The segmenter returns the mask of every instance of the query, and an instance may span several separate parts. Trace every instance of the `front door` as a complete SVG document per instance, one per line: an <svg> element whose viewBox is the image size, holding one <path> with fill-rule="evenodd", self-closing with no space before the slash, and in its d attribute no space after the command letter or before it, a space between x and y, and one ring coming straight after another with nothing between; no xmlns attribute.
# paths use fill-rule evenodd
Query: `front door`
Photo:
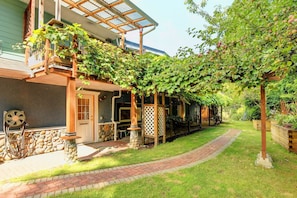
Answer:
<svg viewBox="0 0 297 198"><path fill-rule="evenodd" d="M94 96L89 94L83 94L82 96L78 96L77 99L77 134L82 138L77 139L78 144L79 143L84 142L93 142L94 140Z"/></svg>

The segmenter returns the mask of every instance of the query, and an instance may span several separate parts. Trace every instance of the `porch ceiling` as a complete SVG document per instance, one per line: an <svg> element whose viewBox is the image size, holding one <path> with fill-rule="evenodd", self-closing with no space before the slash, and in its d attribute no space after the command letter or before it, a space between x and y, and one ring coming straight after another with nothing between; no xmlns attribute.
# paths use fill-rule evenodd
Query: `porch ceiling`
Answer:
<svg viewBox="0 0 297 198"><path fill-rule="evenodd" d="M158 24L129 0L62 0L62 6L70 9L80 15L85 17L94 23L99 24L108 29L116 33L123 33L152 26L157 26Z"/></svg>
<svg viewBox="0 0 297 198"><path fill-rule="evenodd" d="M62 15L62 19L72 23L78 23L91 34L97 38L106 40L108 38L112 40L120 37L119 33L127 33L127 32L148 27L155 27L159 24L155 21L130 1L128 0L61 0L62 9L61 13ZM55 15L55 0L44 0L44 6L45 12ZM28 4L30 0L20 0ZM36 7L38 7L38 0L36 0Z"/></svg>
<svg viewBox="0 0 297 198"><path fill-rule="evenodd" d="M116 91L123 90L120 86L107 82L95 80L87 80L88 84L84 84L82 81L82 80L77 79L76 82L76 87L90 90L95 90L108 91L113 92L111 91ZM63 75L56 73L50 73L46 75L41 75L36 77L27 79L26 81L28 82L37 83L54 85L61 86L66 86L67 84L67 77Z"/></svg>

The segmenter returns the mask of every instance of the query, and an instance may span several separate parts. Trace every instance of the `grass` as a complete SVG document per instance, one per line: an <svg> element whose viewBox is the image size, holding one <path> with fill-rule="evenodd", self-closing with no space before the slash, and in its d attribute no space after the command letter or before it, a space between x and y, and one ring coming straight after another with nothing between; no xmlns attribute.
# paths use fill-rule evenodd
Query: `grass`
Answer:
<svg viewBox="0 0 297 198"><path fill-rule="evenodd" d="M83 197L122 198L145 197L149 198L160 197L164 198L168 197L173 198L178 197L224 197L267 197L271 198L288 197L297 197L297 158L296 154L290 153L279 145L272 141L270 133L267 133L267 152L272 156L274 169L267 169L253 165L257 155L261 149L261 133L253 129L251 122L233 122L221 126L217 128L211 128L195 134L178 139L174 142L162 145L158 148L147 151L130 151L126 153L116 154L122 158L129 153L129 155L135 154L138 162L141 161L139 155L143 155L147 154L151 157L142 156L147 159L156 159L168 156L175 153L166 150L174 149L177 147L185 152L201 145L219 135L225 132L227 128L237 128L242 130L240 136L222 153L215 158L193 167L174 172L141 179L128 183L123 183L110 186L102 189L84 190L84 191L61 195L56 197ZM186 148L179 145L184 145Z"/></svg>
<svg viewBox="0 0 297 198"><path fill-rule="evenodd" d="M138 150L130 149L107 156L96 158L90 161L79 162L71 165L66 165L56 168L50 170L35 172L35 173L16 178L9 180L12 182L26 181L35 179L44 178L68 174L95 170L109 168L119 166L135 164L145 162L162 159L184 153L199 147L200 146L223 134L231 127L229 123L224 123L217 127L210 127L198 132L185 136L179 138L171 142L164 144L160 144L158 147L151 149Z"/></svg>

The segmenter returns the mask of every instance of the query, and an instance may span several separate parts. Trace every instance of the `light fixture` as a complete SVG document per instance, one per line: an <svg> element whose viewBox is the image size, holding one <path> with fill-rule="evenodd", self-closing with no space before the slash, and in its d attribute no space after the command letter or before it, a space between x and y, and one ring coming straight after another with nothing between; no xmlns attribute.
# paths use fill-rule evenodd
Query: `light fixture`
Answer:
<svg viewBox="0 0 297 198"><path fill-rule="evenodd" d="M99 96L99 100L100 102L106 99L107 97L108 96L104 95L100 97Z"/></svg>

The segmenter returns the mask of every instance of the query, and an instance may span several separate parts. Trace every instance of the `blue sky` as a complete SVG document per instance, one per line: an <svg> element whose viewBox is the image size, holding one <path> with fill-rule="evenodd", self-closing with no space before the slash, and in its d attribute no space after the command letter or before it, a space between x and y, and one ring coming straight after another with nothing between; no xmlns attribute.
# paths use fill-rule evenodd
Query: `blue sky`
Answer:
<svg viewBox="0 0 297 198"><path fill-rule="evenodd" d="M130 0L159 24L157 28L153 31L145 35L143 39L143 43L148 46L159 49L164 51L171 56L175 55L179 47L192 47L200 41L197 40L188 35L187 30L189 28L194 28L203 29L203 26L205 23L202 18L189 12L184 4L184 0ZM214 8L215 6L220 4L224 7L232 4L233 0L209 0L208 4L207 9L210 13ZM139 31L127 33L126 38L128 40L139 43ZM197 0L197 2L201 0Z"/></svg>

